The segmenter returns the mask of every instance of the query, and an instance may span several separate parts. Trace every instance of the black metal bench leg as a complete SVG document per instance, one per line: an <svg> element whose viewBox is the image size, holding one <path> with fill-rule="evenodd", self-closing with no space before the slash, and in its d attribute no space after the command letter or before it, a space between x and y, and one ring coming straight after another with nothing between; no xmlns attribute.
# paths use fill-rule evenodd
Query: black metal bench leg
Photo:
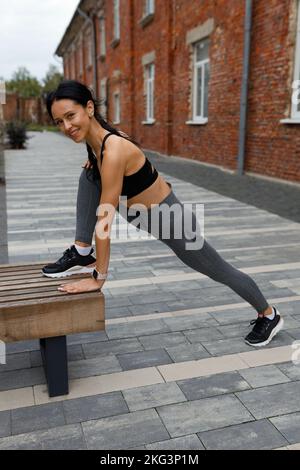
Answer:
<svg viewBox="0 0 300 470"><path fill-rule="evenodd" d="M66 336L60 336L54 337L40 339L40 347L48 388L49 397L53 397L67 394L69 393L68 378L67 348Z"/></svg>

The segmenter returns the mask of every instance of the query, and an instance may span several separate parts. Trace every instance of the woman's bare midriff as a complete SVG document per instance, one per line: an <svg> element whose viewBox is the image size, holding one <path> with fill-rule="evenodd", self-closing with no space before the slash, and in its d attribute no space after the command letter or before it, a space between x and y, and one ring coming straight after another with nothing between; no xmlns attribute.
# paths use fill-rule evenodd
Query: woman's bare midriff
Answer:
<svg viewBox="0 0 300 470"><path fill-rule="evenodd" d="M127 206L130 207L134 204L140 204L144 205L147 209L156 204L159 204L164 198L170 194L171 189L161 175L158 175L158 177L153 184L143 191L137 195L133 197L127 199Z"/></svg>
<svg viewBox="0 0 300 470"><path fill-rule="evenodd" d="M137 195L126 200L127 207L130 207L134 204L142 204L148 209L153 205L158 204L167 196L172 192L170 187L160 174L153 184ZM143 165L145 161L145 156L141 149L131 142L123 138L123 154L127 161L125 173L125 176L129 176L137 172ZM122 203L124 206L124 198ZM109 140L108 140L106 145L108 144Z"/></svg>

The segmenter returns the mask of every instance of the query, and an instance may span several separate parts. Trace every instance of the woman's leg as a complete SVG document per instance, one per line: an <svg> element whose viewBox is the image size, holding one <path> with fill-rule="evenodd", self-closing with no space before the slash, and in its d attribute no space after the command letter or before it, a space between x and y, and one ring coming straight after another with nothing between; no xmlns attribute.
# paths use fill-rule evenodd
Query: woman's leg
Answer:
<svg viewBox="0 0 300 470"><path fill-rule="evenodd" d="M141 224L141 228L147 231L160 240L172 249L181 261L193 269L206 275L217 282L227 285L240 296L253 306L256 311L261 315L270 306L264 296L252 278L239 270L224 260L208 242L202 238L202 243L199 243L199 238L194 241L186 237L186 233L190 235L198 228L198 234L200 234L200 226L195 214L190 210L185 209L185 217L179 215L184 213L184 207L172 191L159 205L147 211L144 221L145 225ZM181 206L181 210L176 212L175 217L162 217L162 213L160 214L159 229L157 229L157 223L153 224L153 219L157 220L158 213L163 204L167 204L169 207L176 204ZM190 213L189 219L193 221L192 225L193 230L186 227L185 224L187 211ZM170 232L170 236L165 237L163 232L168 233L163 223L168 218ZM196 250L188 249L188 245L192 243L196 243L202 247ZM175 227L177 232L181 225L183 237L179 238L175 238Z"/></svg>
<svg viewBox="0 0 300 470"><path fill-rule="evenodd" d="M86 177L87 170L83 168L79 181L77 197L76 231L75 236L75 244L81 244L92 245L93 236L97 220L97 215L96 215L99 204L101 192L101 180L91 181Z"/></svg>

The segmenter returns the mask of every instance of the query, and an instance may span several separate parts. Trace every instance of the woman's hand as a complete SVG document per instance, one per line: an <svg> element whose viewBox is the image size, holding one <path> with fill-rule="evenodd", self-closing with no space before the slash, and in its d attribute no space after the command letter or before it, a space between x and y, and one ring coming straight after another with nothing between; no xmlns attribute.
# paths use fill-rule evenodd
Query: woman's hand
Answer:
<svg viewBox="0 0 300 470"><path fill-rule="evenodd" d="M87 279L83 279L79 281L71 283L63 284L61 284L58 288L59 291L68 293L72 294L79 293L96 291L101 289L105 281L106 280L101 280L97 281L97 280L93 278L89 278Z"/></svg>
<svg viewBox="0 0 300 470"><path fill-rule="evenodd" d="M82 168L89 169L93 168L93 166L89 160L89 158L84 165L83 164Z"/></svg>

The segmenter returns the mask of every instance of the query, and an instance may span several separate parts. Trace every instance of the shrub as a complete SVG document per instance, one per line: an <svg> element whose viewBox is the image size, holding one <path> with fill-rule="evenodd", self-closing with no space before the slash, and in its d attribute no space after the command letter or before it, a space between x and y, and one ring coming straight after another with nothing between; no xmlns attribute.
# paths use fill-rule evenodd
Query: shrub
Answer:
<svg viewBox="0 0 300 470"><path fill-rule="evenodd" d="M21 149L25 148L25 143L28 138L26 131L26 124L22 122L18 121L11 121L6 124L6 131L11 148L16 149Z"/></svg>

